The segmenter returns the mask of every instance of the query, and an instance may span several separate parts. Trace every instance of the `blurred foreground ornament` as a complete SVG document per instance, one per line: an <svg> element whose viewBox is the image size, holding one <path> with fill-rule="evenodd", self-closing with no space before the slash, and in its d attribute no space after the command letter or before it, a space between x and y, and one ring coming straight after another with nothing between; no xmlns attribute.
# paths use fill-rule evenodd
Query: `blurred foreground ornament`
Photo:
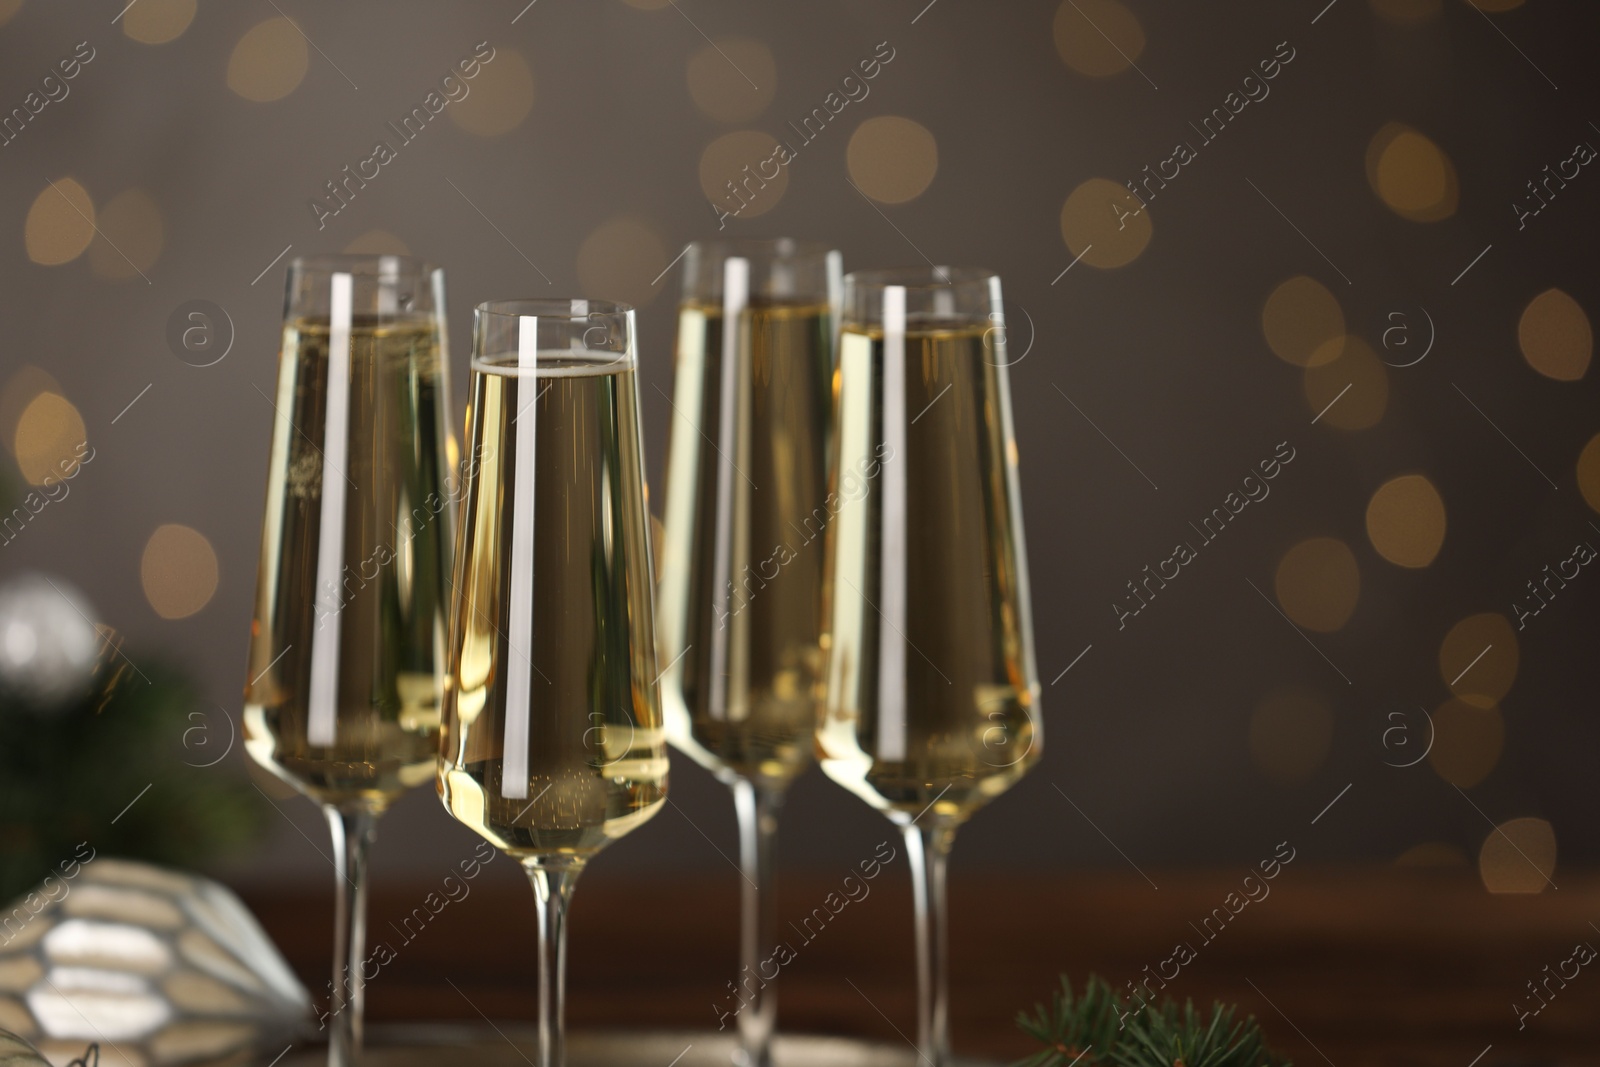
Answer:
<svg viewBox="0 0 1600 1067"><path fill-rule="evenodd" d="M0 690L11 690L29 704L52 710L87 692L92 681L101 637L92 619L94 610L79 592L66 583L38 573L22 573L0 585Z"/></svg>
<svg viewBox="0 0 1600 1067"><path fill-rule="evenodd" d="M309 1020L310 998L250 913L232 892L214 881L142 863L104 859L87 862L49 878L0 917L0 1025L34 1043L42 1053L60 1062L83 1054L86 1043L99 1043L101 1062L120 1067L153 1067L219 1061L286 1045ZM9 1053L0 1045L0 1064L10 1064Z"/></svg>
<svg viewBox="0 0 1600 1067"><path fill-rule="evenodd" d="M0 1030L0 1067L49 1067L48 1061L41 1057L35 1049L23 1039L5 1030Z"/></svg>

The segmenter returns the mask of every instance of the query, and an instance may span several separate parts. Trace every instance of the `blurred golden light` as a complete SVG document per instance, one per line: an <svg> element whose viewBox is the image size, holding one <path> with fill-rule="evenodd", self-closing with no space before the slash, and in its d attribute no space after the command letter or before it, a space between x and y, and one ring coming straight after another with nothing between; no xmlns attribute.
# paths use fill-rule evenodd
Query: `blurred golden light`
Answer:
<svg viewBox="0 0 1600 1067"><path fill-rule="evenodd" d="M1560 289L1552 288L1536 296L1523 311L1518 328L1519 347L1525 359L1536 371L1555 380L1574 381L1582 379L1592 358L1593 336L1589 320L1583 308L1569 295Z"/></svg>
<svg viewBox="0 0 1600 1067"><path fill-rule="evenodd" d="M1382 19L1393 24L1408 27L1420 25L1437 17L1442 9L1442 0L1369 0L1372 9Z"/></svg>
<svg viewBox="0 0 1600 1067"><path fill-rule="evenodd" d="M699 177L702 190L715 209L746 219L758 216L772 209L783 198L789 179L789 168L781 163L777 139L761 130L741 130L725 134L712 141L703 151L699 164Z"/></svg>
<svg viewBox="0 0 1600 1067"><path fill-rule="evenodd" d="M762 42L745 38L722 38L698 51L690 57L687 66L687 79L690 95L697 108L707 116L723 122L736 123L750 120L766 109L773 99L777 79L776 64L771 50Z"/></svg>
<svg viewBox="0 0 1600 1067"><path fill-rule="evenodd" d="M99 233L89 247L89 259L92 270L99 276L114 279L135 278L155 265L164 248L164 222L161 212L151 197L140 189L129 189L112 198L100 212L97 221Z"/></svg>
<svg viewBox="0 0 1600 1067"><path fill-rule="evenodd" d="M1431 564L1442 547L1447 525L1445 507L1438 490L1426 476L1414 474L1396 477L1380 486L1370 498L1366 513L1366 529L1374 549L1389 562L1408 568L1422 568Z"/></svg>
<svg viewBox="0 0 1600 1067"><path fill-rule="evenodd" d="M535 102L535 83L533 73L526 59L515 49L503 46L496 49L492 61L482 65L478 77L471 82L469 94L463 99L448 106L447 112L458 126L473 134L488 137L501 135L515 128L527 117Z"/></svg>
<svg viewBox="0 0 1600 1067"><path fill-rule="evenodd" d="M1453 626L1442 641L1439 656L1441 678L1456 697L1478 708L1490 708L1498 705L1511 688L1517 673L1520 657L1519 643L1511 623L1501 614L1489 612L1469 616Z"/></svg>
<svg viewBox="0 0 1600 1067"><path fill-rule="evenodd" d="M46 185L35 198L27 214L24 229L25 246L30 260L41 265L61 265L72 261L84 252L94 238L95 207L87 191L75 179L63 178Z"/></svg>
<svg viewBox="0 0 1600 1067"><path fill-rule="evenodd" d="M12 18L19 11L23 4L23 0L0 0L0 26L2 26Z"/></svg>
<svg viewBox="0 0 1600 1067"><path fill-rule="evenodd" d="M1056 48L1065 64L1078 73L1093 77L1104 77L1125 71L1142 54L1146 41L1142 27L1134 13L1116 0L1062 0L1054 19L1053 31Z"/></svg>
<svg viewBox="0 0 1600 1067"><path fill-rule="evenodd" d="M1396 867L1427 869L1466 867L1469 859L1459 847L1443 842L1426 842L1410 848L1395 859Z"/></svg>
<svg viewBox="0 0 1600 1067"><path fill-rule="evenodd" d="M0 392L0 444L14 454L14 438L17 423L22 413L36 396L45 392L64 394L61 386L49 373L33 365L24 365L8 378Z"/></svg>
<svg viewBox="0 0 1600 1067"><path fill-rule="evenodd" d="M1555 868L1557 853L1556 838L1551 823L1539 818L1526 817L1506 821L1491 831L1481 847L1479 858L1479 872L1486 889L1492 893L1540 893L1548 887Z"/></svg>
<svg viewBox="0 0 1600 1067"><path fill-rule="evenodd" d="M157 614L165 619L181 619L199 612L212 598L218 585L218 561L212 546L205 536L193 528L179 524L165 524L156 529L146 544L141 561L141 582L148 601Z"/></svg>
<svg viewBox="0 0 1600 1067"><path fill-rule="evenodd" d="M306 40L288 18L276 17L261 22L245 33L235 46L229 60L226 80L230 89L245 99L257 102L272 102L287 96L301 83L308 70L309 56Z"/></svg>
<svg viewBox="0 0 1600 1067"><path fill-rule="evenodd" d="M1268 297L1262 312L1262 327L1269 346L1278 357L1296 366L1307 367L1315 357L1327 362L1337 358L1343 346L1328 346L1327 342L1345 336L1345 321L1339 302L1326 287L1308 276L1300 275L1283 282Z"/></svg>
<svg viewBox="0 0 1600 1067"><path fill-rule="evenodd" d="M1392 122L1380 128L1369 143L1366 162L1369 182L1380 199L1397 214L1412 221L1425 222L1439 221L1454 214L1459 200L1459 186L1453 165L1442 149L1429 138L1404 124Z"/></svg>
<svg viewBox="0 0 1600 1067"><path fill-rule="evenodd" d="M610 219L594 230L581 244L577 259L577 274L583 291L602 298L622 301L640 307L649 303L660 290L650 284L670 258L661 239L653 229L637 219L622 216Z"/></svg>
<svg viewBox="0 0 1600 1067"><path fill-rule="evenodd" d="M197 0L138 0L123 14L122 25L124 34L133 40L147 44L162 44L175 39L183 34L194 18L197 7Z"/></svg>
<svg viewBox="0 0 1600 1067"><path fill-rule="evenodd" d="M18 418L12 446L20 472L30 485L43 485L46 479L58 480L76 473L87 440L86 427L78 410L63 396L54 392L43 392L35 396L25 407Z"/></svg>
<svg viewBox="0 0 1600 1067"><path fill-rule="evenodd" d="M1586 445L1580 454L1576 470L1580 492L1592 510L1600 512L1600 435L1596 435Z"/></svg>
<svg viewBox="0 0 1600 1067"><path fill-rule="evenodd" d="M1299 626L1321 632L1333 632L1343 627L1354 612L1360 593L1360 573L1354 554L1342 541L1329 537L1315 537L1303 541L1289 549L1280 560L1275 577L1276 596L1285 614Z"/></svg>
<svg viewBox="0 0 1600 1067"><path fill-rule="evenodd" d="M1320 767L1327 755L1331 744L1334 716L1330 704L1323 695L1307 689L1292 687L1272 691L1263 696L1254 710L1249 728L1249 749L1257 766L1270 780L1286 785L1305 781Z"/></svg>
<svg viewBox="0 0 1600 1067"><path fill-rule="evenodd" d="M1481 10L1491 12L1499 12L1511 10L1521 6L1526 0L1468 0L1466 1Z"/></svg>
<svg viewBox="0 0 1600 1067"><path fill-rule="evenodd" d="M373 255L410 255L410 250L400 238L390 232L380 229L373 229L359 235L348 243L342 251L346 254Z"/></svg>
<svg viewBox="0 0 1600 1067"><path fill-rule="evenodd" d="M1313 355L1304 373L1304 387L1309 409L1318 422L1347 430L1367 429L1378 423L1386 410L1388 394L1388 374L1381 361L1369 345L1353 334L1325 342Z"/></svg>
<svg viewBox="0 0 1600 1067"><path fill-rule="evenodd" d="M1121 267L1137 258L1149 244L1152 234L1151 211L1125 187L1110 179L1092 178L1079 185L1069 196L1063 206L1060 218L1062 236L1069 250L1087 264L1099 268Z"/></svg>
<svg viewBox="0 0 1600 1067"><path fill-rule="evenodd" d="M1499 761L1504 741L1504 722L1498 707L1479 707L1461 700L1452 699L1441 705L1432 716L1434 742L1429 754L1430 763L1442 779L1462 789L1470 788L1482 782L1493 770Z"/></svg>
<svg viewBox="0 0 1600 1067"><path fill-rule="evenodd" d="M861 191L879 202L894 204L907 202L922 194L934 179L938 166L938 148L933 134L918 122L900 116L886 115L868 119L860 124L850 138L847 149L847 165L851 178Z"/></svg>

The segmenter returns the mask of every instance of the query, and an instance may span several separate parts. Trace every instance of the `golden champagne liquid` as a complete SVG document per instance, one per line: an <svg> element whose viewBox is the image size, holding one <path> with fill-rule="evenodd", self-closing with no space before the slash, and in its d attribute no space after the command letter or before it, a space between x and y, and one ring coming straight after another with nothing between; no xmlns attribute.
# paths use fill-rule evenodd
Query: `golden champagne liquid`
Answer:
<svg viewBox="0 0 1600 1067"><path fill-rule="evenodd" d="M447 698L438 790L451 814L507 853L523 859L587 857L652 817L665 801L668 767L656 687L651 575L634 368L570 353L540 353L536 370L482 363L474 365L471 438L475 470L467 479L451 645L452 690Z"/></svg>
<svg viewBox="0 0 1600 1067"><path fill-rule="evenodd" d="M1041 756L1039 689L1032 658L1013 440L1004 378L981 327L947 329L913 323L904 338L904 403L892 420L904 429L903 449L889 440L884 336L848 328L842 334L838 375L836 516L830 521L830 672L826 712L817 740L824 772L880 809L910 819L929 807L946 821L959 821L1018 780ZM900 553L887 552L882 538L890 497L902 500L906 539ZM903 612L896 612L886 569L898 566L903 577Z"/></svg>
<svg viewBox="0 0 1600 1067"><path fill-rule="evenodd" d="M822 602L827 485L827 443L832 397L831 315L827 306L752 302L740 328L747 330L748 365L739 367L732 392L724 397L723 316L720 307L689 305L681 308L673 418L667 472L666 553L660 599L664 697L669 739L712 771L784 783L802 771L812 757L824 668ZM726 534L719 570L718 521ZM731 422L723 423L723 403L734 405ZM720 440L723 426L732 427L733 440ZM729 498L719 501L719 472Z"/></svg>
<svg viewBox="0 0 1600 1067"><path fill-rule="evenodd" d="M436 761L448 623L447 588L454 538L453 507L445 481L447 428L436 325L424 321L377 324L357 318L350 329L349 407L329 413L329 323L300 321L286 325L274 406L276 411L244 713L245 748L254 760L320 802L381 808L406 789L430 779ZM327 431L347 426L342 543L332 569L320 566ZM318 642L336 646L336 674L330 678L329 717L319 727L312 725L312 653Z"/></svg>

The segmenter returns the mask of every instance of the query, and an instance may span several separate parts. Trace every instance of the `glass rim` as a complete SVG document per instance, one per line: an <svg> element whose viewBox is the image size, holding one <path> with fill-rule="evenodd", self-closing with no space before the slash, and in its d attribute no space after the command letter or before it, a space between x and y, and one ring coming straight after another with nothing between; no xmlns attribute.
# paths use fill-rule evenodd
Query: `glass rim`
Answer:
<svg viewBox="0 0 1600 1067"><path fill-rule="evenodd" d="M419 257L408 255L369 254L363 253L320 253L294 257L289 264L289 271L303 273L345 273L364 276L377 276L386 272L387 264L397 264L402 275L425 276L440 272L442 268Z"/></svg>
<svg viewBox="0 0 1600 1067"><path fill-rule="evenodd" d="M474 309L475 316L481 319L518 319L524 317L532 317L579 322L592 320L594 316L623 318L634 315L636 309L634 305L614 301L575 297L571 298L524 298L491 300L479 303Z"/></svg>
<svg viewBox="0 0 1600 1067"><path fill-rule="evenodd" d="M987 285L1000 277L997 272L986 268L933 266L929 267L907 267L860 270L847 273L844 277L844 285L851 288L883 288L891 286L918 290L941 290L976 284Z"/></svg>
<svg viewBox="0 0 1600 1067"><path fill-rule="evenodd" d="M795 259L827 255L838 251L837 245L824 241L794 238L785 236L769 237L737 236L722 238L713 238L688 242L687 248L701 254L712 253L725 257L741 255L763 255L774 258Z"/></svg>

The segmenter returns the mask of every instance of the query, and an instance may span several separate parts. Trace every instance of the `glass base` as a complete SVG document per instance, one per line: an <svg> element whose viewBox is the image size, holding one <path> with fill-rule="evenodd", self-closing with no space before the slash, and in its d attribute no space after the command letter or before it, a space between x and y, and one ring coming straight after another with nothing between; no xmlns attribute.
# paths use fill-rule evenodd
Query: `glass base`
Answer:
<svg viewBox="0 0 1600 1067"><path fill-rule="evenodd" d="M440 1025L369 1026L362 1067L428 1067L469 1063L477 1067L525 1067L536 1059L537 1029L530 1026L500 1026L501 1034L482 1026ZM570 1032L567 1041L568 1067L629 1067L661 1067L672 1062L678 1067L728 1067L738 1039L730 1032ZM911 1067L918 1062L915 1051L906 1045L895 1046L835 1037L779 1034L773 1044L776 1067ZM325 1067L326 1051L313 1048L298 1051L279 1062L278 1067ZM988 1061L956 1059L951 1062L958 1067L994 1067Z"/></svg>

